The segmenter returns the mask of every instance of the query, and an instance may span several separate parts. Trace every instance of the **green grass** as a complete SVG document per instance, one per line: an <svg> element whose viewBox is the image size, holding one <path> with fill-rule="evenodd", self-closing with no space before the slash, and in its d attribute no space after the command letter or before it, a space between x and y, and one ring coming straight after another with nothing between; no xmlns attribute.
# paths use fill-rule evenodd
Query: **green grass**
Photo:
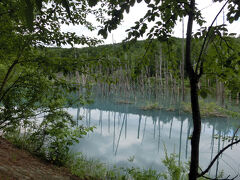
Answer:
<svg viewBox="0 0 240 180"><path fill-rule="evenodd" d="M133 101L123 100L116 100L116 103L121 104L134 104L134 102Z"/></svg>
<svg viewBox="0 0 240 180"><path fill-rule="evenodd" d="M142 110L160 110L164 108L157 103L150 103L148 102L146 106L143 106L139 108Z"/></svg>
<svg viewBox="0 0 240 180"><path fill-rule="evenodd" d="M202 117L240 117L240 112L237 112L226 109L218 105L214 102L207 103L202 100L199 101L200 108L200 112ZM183 111L188 113L192 113L191 107L191 103L187 102L189 103L182 102L182 109Z"/></svg>
<svg viewBox="0 0 240 180"><path fill-rule="evenodd" d="M161 110L170 111L174 111L177 110L173 107L172 106L168 107L164 107L160 105L156 102L155 103L153 102L148 102L146 106L139 107L141 108L140 109L145 111L152 110Z"/></svg>
<svg viewBox="0 0 240 180"><path fill-rule="evenodd" d="M175 154L168 154L165 148L165 158L161 160L163 164L166 168L166 171L160 172L157 170L149 168L150 169L146 169L135 167L122 167L110 166L98 160L90 159L85 156L81 153L73 154L67 163L67 168L68 166L73 174L81 178L88 179L96 179L101 180L105 179L118 180L188 180L189 163L179 164L177 158L179 157ZM129 157L129 162L133 162L135 157ZM199 178L199 180L206 180L206 178Z"/></svg>
<svg viewBox="0 0 240 180"><path fill-rule="evenodd" d="M207 103L202 100L199 101L201 115L204 117L227 117L227 115L221 111L220 110L220 106L219 106L215 103L213 102ZM191 103L187 103L183 102L182 105L182 109L183 111L188 113L192 113L191 107Z"/></svg>

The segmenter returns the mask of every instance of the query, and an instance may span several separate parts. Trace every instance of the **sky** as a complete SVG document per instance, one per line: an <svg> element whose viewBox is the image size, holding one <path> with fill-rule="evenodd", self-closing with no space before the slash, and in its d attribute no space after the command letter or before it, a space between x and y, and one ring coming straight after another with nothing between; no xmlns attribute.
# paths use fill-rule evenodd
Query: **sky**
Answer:
<svg viewBox="0 0 240 180"><path fill-rule="evenodd" d="M63 32L74 32L78 35L84 35L92 37L95 37L104 40L104 42L103 44L107 44L118 43L125 39L127 35L125 31L129 28L134 25L134 21L135 22L145 15L148 9L146 4L145 4L143 0L140 4L136 3L130 10L129 14L125 13L124 18L120 26L115 30L111 32L105 40L100 36L97 35L98 31L94 31L92 32L81 26L75 26L71 25L69 26L63 25L61 28ZM197 5L198 9L202 10L202 15L206 21L206 24L202 25L204 26L209 26L212 22L216 15L222 7L225 1L221 3L213 3L212 0L196 0ZM225 18L225 22L228 26L227 27L230 33L237 33L239 36L240 28L240 20L237 21L232 24L227 23L226 18L227 8L226 6L224 10ZM182 22L179 21L176 25L174 29L174 33L172 35L176 37L182 37ZM221 13L218 17L217 21L215 24L217 23L219 25L223 23L223 13ZM200 28L195 22L192 29L195 31ZM89 19L95 26L97 22L95 21L93 17L89 17ZM184 28L186 34L187 19L186 17L184 20ZM146 39L146 35L144 37L139 39L139 40ZM76 47L82 47L81 45L77 45ZM151 27L151 23L147 26Z"/></svg>

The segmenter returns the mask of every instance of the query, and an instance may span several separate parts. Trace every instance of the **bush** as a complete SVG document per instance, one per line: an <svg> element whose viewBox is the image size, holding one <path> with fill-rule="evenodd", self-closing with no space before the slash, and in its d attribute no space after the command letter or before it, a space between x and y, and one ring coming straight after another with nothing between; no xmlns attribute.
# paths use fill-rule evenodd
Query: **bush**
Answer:
<svg viewBox="0 0 240 180"><path fill-rule="evenodd" d="M34 122L26 124L16 129L12 129L5 130L4 136L10 141L17 146L27 150L34 154L40 156L46 160L58 165L64 165L68 159L70 154L69 147L74 143L78 143L80 138L87 134L88 131L93 131L93 127L88 128L81 126L76 126L74 121L72 121L72 117L65 111L59 111L54 114L50 114L46 115L42 122L38 125L34 124Z"/></svg>

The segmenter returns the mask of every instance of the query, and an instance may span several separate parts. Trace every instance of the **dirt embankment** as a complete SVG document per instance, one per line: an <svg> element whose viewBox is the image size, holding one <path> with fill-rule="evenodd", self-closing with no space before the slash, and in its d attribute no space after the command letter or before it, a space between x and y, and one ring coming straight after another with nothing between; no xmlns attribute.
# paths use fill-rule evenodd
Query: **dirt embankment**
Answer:
<svg viewBox="0 0 240 180"><path fill-rule="evenodd" d="M1 137L0 138L0 180L29 180L27 179L36 180L76 180L80 179L70 174L68 170L62 167L58 167L44 161L38 158L33 156L29 153L23 150L17 148L6 140Z"/></svg>

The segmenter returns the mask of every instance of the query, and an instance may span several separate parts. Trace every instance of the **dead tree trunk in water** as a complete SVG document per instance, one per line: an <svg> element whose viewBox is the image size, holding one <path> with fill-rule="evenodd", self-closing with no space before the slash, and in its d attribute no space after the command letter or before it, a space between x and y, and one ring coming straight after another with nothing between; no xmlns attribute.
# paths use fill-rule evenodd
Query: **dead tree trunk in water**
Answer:
<svg viewBox="0 0 240 180"><path fill-rule="evenodd" d="M181 86L182 92L182 98L183 102L185 100L184 95L185 97L184 82L184 66L185 68L184 62L185 58L184 57L184 19L182 19L182 63L180 63L181 69L180 67L181 73L180 71L181 75L181 84L182 88Z"/></svg>

